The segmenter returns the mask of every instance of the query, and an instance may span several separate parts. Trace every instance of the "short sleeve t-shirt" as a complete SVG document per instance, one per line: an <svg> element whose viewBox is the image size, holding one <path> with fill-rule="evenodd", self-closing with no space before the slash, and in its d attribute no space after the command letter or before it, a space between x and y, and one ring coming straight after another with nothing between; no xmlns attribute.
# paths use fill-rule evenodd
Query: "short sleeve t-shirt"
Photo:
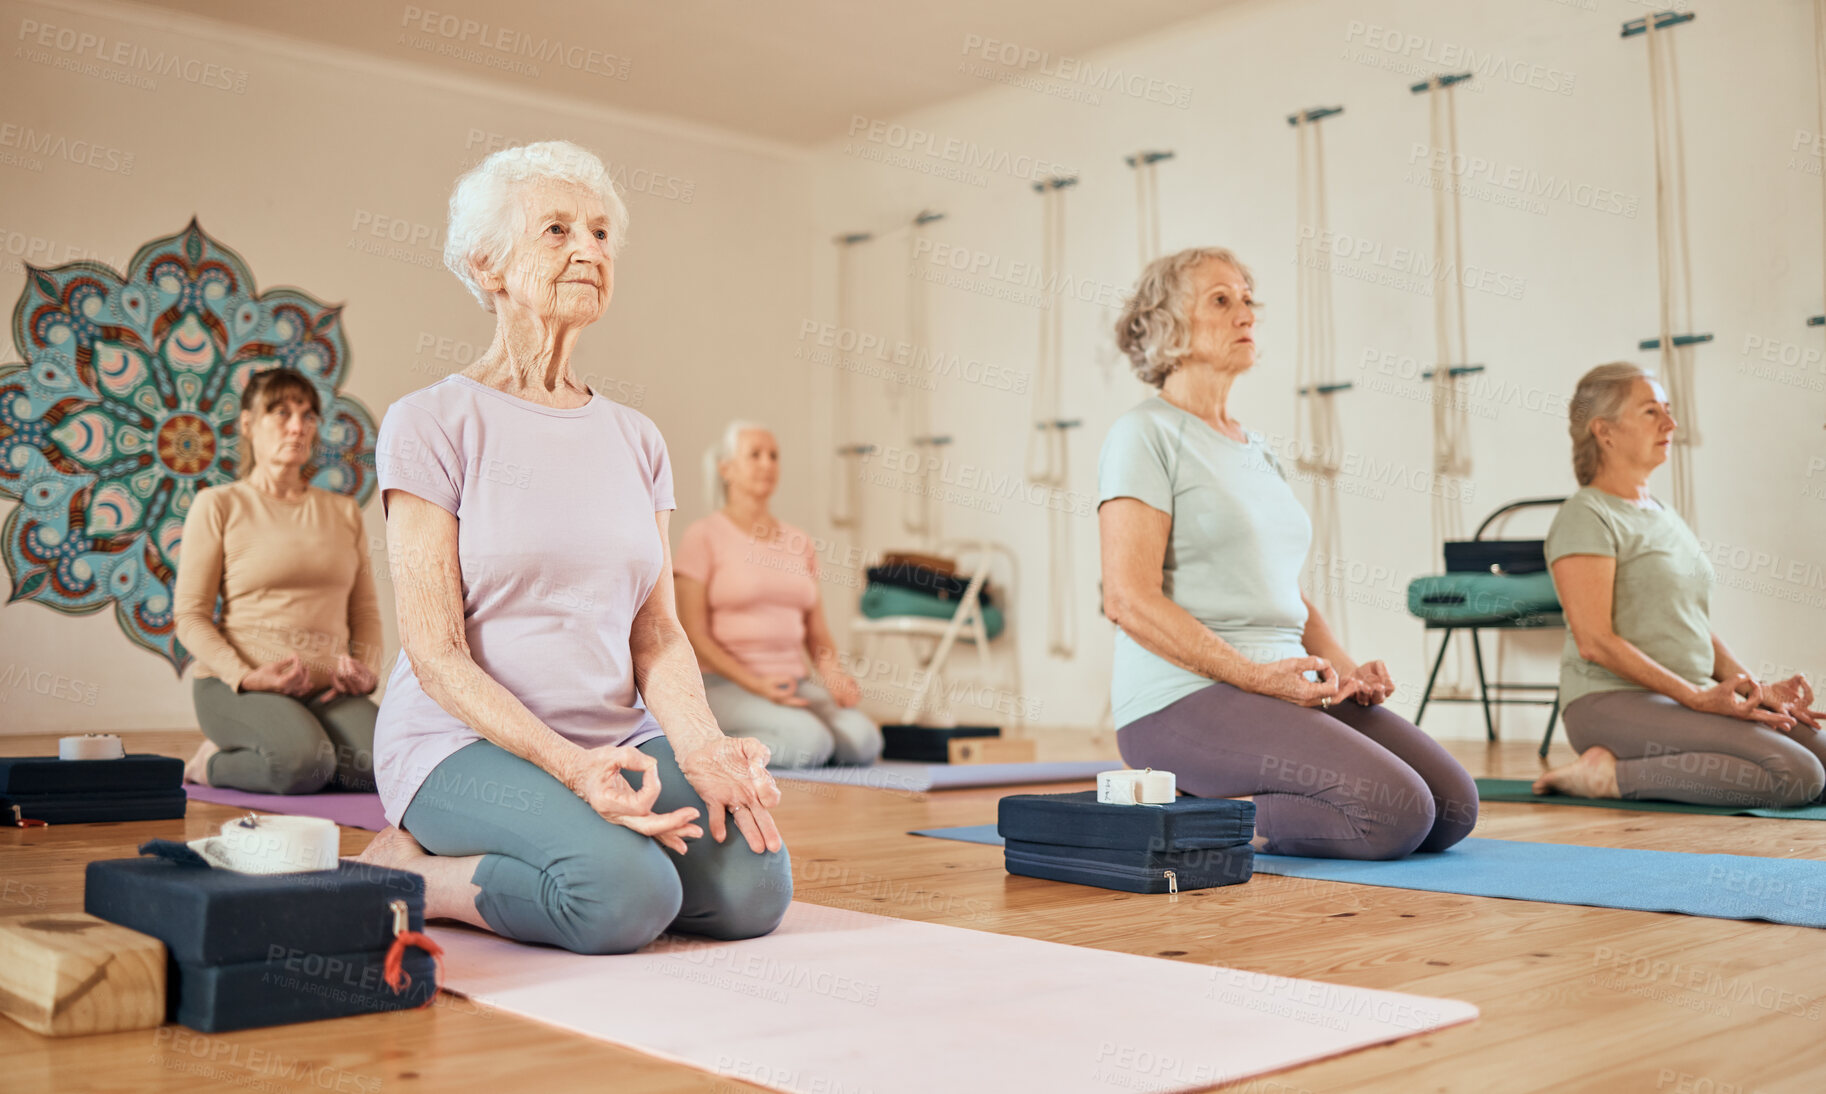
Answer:
<svg viewBox="0 0 1826 1094"><path fill-rule="evenodd" d="M1717 575L1697 538L1679 516L1667 508L1645 508L1588 485L1561 505L1544 543L1548 565L1568 555L1592 555L1616 559L1612 613L1612 630L1666 669L1696 686L1710 686L1714 659L1709 622L1709 597ZM1576 640L1569 629L1562 651L1559 691L1562 707L1587 694L1609 690L1647 690L1579 656Z"/></svg>
<svg viewBox="0 0 1826 1094"><path fill-rule="evenodd" d="M705 587L711 637L753 673L800 678L807 676L803 655L806 616L818 599L816 554L810 537L782 521L774 535L762 536L739 527L720 510L688 526L673 560L674 574L701 582ZM700 661L701 670L708 673L714 669Z"/></svg>
<svg viewBox="0 0 1826 1094"><path fill-rule="evenodd" d="M1312 526L1273 456L1255 433L1242 444L1220 433L1203 420L1156 395L1116 420L1102 446L1099 465L1098 503L1129 496L1173 518L1163 565L1163 594L1246 657L1259 663L1306 655L1301 641L1307 617L1298 578L1311 542ZM1112 708L1118 728L1213 683L1148 651L1118 628L1112 670Z"/></svg>
<svg viewBox="0 0 1826 1094"><path fill-rule="evenodd" d="M414 494L457 516L466 639L475 662L555 732L584 747L636 745L663 733L636 693L629 643L631 622L655 587L665 562L654 513L675 508L672 474L663 437L645 415L598 395L578 409L547 408L455 374L402 398L389 408L379 433L375 467L385 506L391 490ZM403 650L393 668L375 730L376 780L388 820L397 825L418 788L441 761L482 736L425 694Z"/></svg>

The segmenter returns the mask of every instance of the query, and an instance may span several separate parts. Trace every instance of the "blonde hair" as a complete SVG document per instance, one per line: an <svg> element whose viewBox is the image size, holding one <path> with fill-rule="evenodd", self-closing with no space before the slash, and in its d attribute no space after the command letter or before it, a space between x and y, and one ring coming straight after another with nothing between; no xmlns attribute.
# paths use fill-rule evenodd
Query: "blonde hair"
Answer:
<svg viewBox="0 0 1826 1094"><path fill-rule="evenodd" d="M1197 247L1183 250L1155 259L1144 269L1116 325L1117 347L1130 359L1133 372L1141 381L1159 389L1190 349L1191 325L1189 312L1192 294L1192 271L1210 259L1225 262L1236 269L1253 292L1256 283L1252 273L1227 247Z"/></svg>
<svg viewBox="0 0 1826 1094"><path fill-rule="evenodd" d="M1569 406L1569 433L1573 443L1572 460L1575 476L1580 486L1589 486L1600 469L1603 452L1591 425L1597 421L1616 421L1635 382L1639 379L1654 380L1654 374L1630 362L1614 362L1597 366L1589 371L1579 380Z"/></svg>
<svg viewBox="0 0 1826 1094"><path fill-rule="evenodd" d="M752 421L736 419L729 422L717 442L705 450L703 458L704 480L707 500L712 510L720 510L727 502L727 484L720 471L720 463L737 455L741 433L752 430L773 433L766 425Z"/></svg>

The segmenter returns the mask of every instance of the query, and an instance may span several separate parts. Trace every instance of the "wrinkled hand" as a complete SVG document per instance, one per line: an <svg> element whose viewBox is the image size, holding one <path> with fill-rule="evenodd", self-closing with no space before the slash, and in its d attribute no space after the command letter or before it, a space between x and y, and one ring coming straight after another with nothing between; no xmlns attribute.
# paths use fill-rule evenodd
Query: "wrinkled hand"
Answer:
<svg viewBox="0 0 1826 1094"><path fill-rule="evenodd" d="M727 835L724 813L728 811L753 852L778 851L784 844L768 810L780 802L780 792L766 766L771 756L767 746L752 738L723 736L710 744L677 756L678 763L688 782L706 804L711 837L721 844Z"/></svg>
<svg viewBox="0 0 1826 1094"><path fill-rule="evenodd" d="M559 774L562 782L607 820L654 839L681 855L686 853L685 839L701 838L704 830L693 822L699 817L696 808L684 807L662 815L652 812L661 787L655 759L630 746L588 748L579 754L568 771ZM625 770L641 773L641 786L637 791L625 777Z"/></svg>
<svg viewBox="0 0 1826 1094"><path fill-rule="evenodd" d="M1393 694L1394 688L1392 677L1384 663L1377 660L1362 664L1352 673L1344 678L1343 685L1354 685L1354 692L1348 693L1359 705L1374 705L1383 703Z"/></svg>
<svg viewBox="0 0 1826 1094"><path fill-rule="evenodd" d="M256 691L272 692L301 698L308 695L311 686L310 675L299 654L295 652L285 658L259 666L242 678L240 687L243 692Z"/></svg>
<svg viewBox="0 0 1826 1094"><path fill-rule="evenodd" d="M832 669L822 673L826 688L840 707L853 708L859 704L861 697L860 685L850 675L840 670Z"/></svg>
<svg viewBox="0 0 1826 1094"><path fill-rule="evenodd" d="M1325 658L1309 656L1282 660L1257 665L1245 686L1246 690L1308 707L1336 704L1354 693L1355 685L1340 681L1336 671ZM1304 674L1309 671L1319 674L1320 680L1308 680Z"/></svg>
<svg viewBox="0 0 1826 1094"><path fill-rule="evenodd" d="M1811 709L1814 699L1813 689L1803 675L1797 674L1783 681L1762 686L1762 701L1765 709L1788 715L1803 725L1816 730L1820 728L1820 720L1826 717L1826 712Z"/></svg>
<svg viewBox="0 0 1826 1094"><path fill-rule="evenodd" d="M784 706L803 707L808 705L807 700L796 694L798 679L790 676L770 675L759 677L756 692L771 701Z"/></svg>
<svg viewBox="0 0 1826 1094"><path fill-rule="evenodd" d="M316 702L326 703L343 696L369 695L379 683L374 673L365 663L347 654L343 654L339 658L332 675L332 686L319 695Z"/></svg>
<svg viewBox="0 0 1826 1094"><path fill-rule="evenodd" d="M1709 687L1698 690L1686 698L1685 703L1690 709L1762 723L1784 731L1791 730L1796 721L1789 713L1763 709L1763 688L1746 674L1739 673L1731 675Z"/></svg>

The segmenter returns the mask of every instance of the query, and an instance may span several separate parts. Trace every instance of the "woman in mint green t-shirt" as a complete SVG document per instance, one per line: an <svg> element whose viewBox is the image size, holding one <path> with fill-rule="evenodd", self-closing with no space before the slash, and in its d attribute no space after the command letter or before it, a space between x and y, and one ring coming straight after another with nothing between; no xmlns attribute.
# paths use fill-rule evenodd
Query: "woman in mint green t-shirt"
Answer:
<svg viewBox="0 0 1826 1094"><path fill-rule="evenodd" d="M1105 614L1117 624L1111 691L1120 751L1126 763L1175 772L1179 788L1201 797L1254 795L1258 846L1270 853L1383 860L1452 846L1474 828L1478 801L1473 779L1435 740L1383 705L1394 684L1382 661L1353 661L1299 588L1299 576L1311 543L1311 523L1264 444L1227 415L1231 384L1255 364L1253 277L1228 250L1200 247L1158 259L1145 270L1117 328L1118 340L1140 378L1160 391L1118 419L1105 439L1099 463L1099 518Z"/></svg>
<svg viewBox="0 0 1826 1094"><path fill-rule="evenodd" d="M1533 789L1591 798L1652 799L1749 808L1784 808L1816 801L1826 786L1826 746L1808 682L1800 674L1778 683L1759 683L1709 628L1709 593L1716 576L1696 537L1678 515L1653 500L1648 489L1649 475L1667 459L1676 424L1660 384L1636 365L1617 363L1596 367L1580 380L1569 409L1575 474L1583 488L1564 503L1546 539L1546 553L1568 625L1559 683L1568 739L1580 753L1578 761L1543 774Z"/></svg>

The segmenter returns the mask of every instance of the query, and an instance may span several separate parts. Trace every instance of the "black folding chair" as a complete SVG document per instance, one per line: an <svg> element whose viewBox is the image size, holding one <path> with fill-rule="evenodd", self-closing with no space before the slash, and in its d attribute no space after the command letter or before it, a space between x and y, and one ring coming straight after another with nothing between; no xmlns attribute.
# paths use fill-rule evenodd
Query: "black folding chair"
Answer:
<svg viewBox="0 0 1826 1094"><path fill-rule="evenodd" d="M1558 684L1490 681L1486 678L1479 635L1482 630L1533 630L1565 626L1563 613L1556 611L1523 615L1501 615L1449 622L1424 620L1425 629L1444 631L1443 639L1414 720L1419 724L1429 703L1480 703L1483 708L1488 741L1497 740L1491 707L1498 705L1550 705L1551 711L1539 754L1546 756L1557 719L1559 705ZM1455 633L1460 630L1470 631L1478 684L1478 695L1474 697L1432 696L1436 680ZM1560 505L1566 498L1539 498L1512 502L1492 512L1478 527L1472 539L1482 540L1486 531L1502 516L1515 510ZM1553 691L1552 699L1512 697L1500 693Z"/></svg>

